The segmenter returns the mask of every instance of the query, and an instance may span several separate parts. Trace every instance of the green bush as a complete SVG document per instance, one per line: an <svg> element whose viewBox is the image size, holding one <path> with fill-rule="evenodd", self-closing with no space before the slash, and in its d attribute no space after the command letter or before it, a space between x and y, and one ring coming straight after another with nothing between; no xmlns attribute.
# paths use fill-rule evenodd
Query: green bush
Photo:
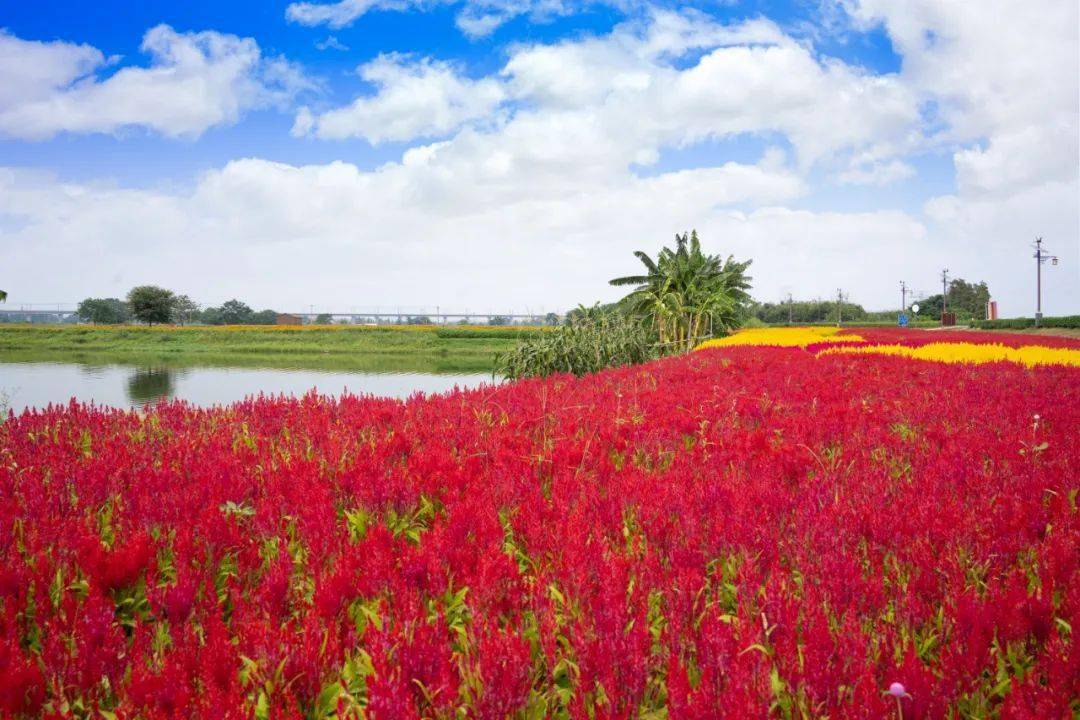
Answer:
<svg viewBox="0 0 1080 720"><path fill-rule="evenodd" d="M654 335L639 321L616 312L573 319L566 325L535 335L522 341L512 350L497 357L496 372L511 380L531 376L544 376L556 373L569 373L579 376L611 367L640 363L656 358L658 354Z"/></svg>
<svg viewBox="0 0 1080 720"><path fill-rule="evenodd" d="M1026 329L1035 327L1035 322L1033 318L1010 318L994 320L977 320L972 322L972 326L983 330L1006 329ZM1073 316L1043 317L1040 322L1040 327L1049 328L1080 328L1080 315Z"/></svg>

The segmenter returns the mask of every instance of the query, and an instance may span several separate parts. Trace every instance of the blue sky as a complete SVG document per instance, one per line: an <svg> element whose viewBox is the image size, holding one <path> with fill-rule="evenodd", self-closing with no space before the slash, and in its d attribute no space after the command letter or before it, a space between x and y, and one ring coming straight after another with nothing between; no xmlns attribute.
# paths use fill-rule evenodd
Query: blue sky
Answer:
<svg viewBox="0 0 1080 720"><path fill-rule="evenodd" d="M1076 3L1048 0L1024 12L1004 0L982 11L924 0L824 0L676 3L468 0L452 2L401 0L315 2L60 2L8 3L0 15L0 177L0 261L13 303L74 302L88 295L120 295L132 284L157 281L211 304L238 295L258 305L350 307L394 304L557 309L614 296L604 281L632 267L631 249L655 250L675 232L697 226L714 252L755 258L757 297L824 296L841 287L869 308L889 307L899 279L929 294L943 264L963 278L989 281L1007 314L1030 314L1032 280L1017 270L1030 236L1042 234L1065 261L1047 283L1047 310L1077 313L1077 70Z"/></svg>

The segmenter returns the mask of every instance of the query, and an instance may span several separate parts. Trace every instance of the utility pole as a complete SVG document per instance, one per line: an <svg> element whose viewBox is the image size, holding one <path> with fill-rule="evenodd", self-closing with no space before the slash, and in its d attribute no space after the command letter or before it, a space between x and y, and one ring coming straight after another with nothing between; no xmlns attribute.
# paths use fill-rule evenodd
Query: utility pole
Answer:
<svg viewBox="0 0 1080 720"><path fill-rule="evenodd" d="M837 309L838 315L837 324L839 327L842 323L842 308L843 296L842 289L838 289L837 300Z"/></svg>
<svg viewBox="0 0 1080 720"><path fill-rule="evenodd" d="M905 281L901 280L900 282L901 296L902 297L900 310L902 314L906 312L906 293L907 287Z"/></svg>
<svg viewBox="0 0 1080 720"><path fill-rule="evenodd" d="M789 318L789 325L793 325L793 301L791 293L789 291L788 296Z"/></svg>

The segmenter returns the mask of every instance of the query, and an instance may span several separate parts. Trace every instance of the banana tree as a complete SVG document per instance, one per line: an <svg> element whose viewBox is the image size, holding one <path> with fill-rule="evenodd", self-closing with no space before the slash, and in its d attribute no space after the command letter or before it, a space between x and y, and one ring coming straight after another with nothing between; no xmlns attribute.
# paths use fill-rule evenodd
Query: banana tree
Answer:
<svg viewBox="0 0 1080 720"><path fill-rule="evenodd" d="M638 251L634 253L645 267L645 274L620 277L610 281L613 286L637 286L624 300L629 309L654 328L662 347L669 352L689 351L702 339L715 331L725 332L739 326L749 302L750 279L744 274L751 261L737 262L730 256L725 260L703 253L697 232L676 235L675 248L663 247L655 261L644 252Z"/></svg>

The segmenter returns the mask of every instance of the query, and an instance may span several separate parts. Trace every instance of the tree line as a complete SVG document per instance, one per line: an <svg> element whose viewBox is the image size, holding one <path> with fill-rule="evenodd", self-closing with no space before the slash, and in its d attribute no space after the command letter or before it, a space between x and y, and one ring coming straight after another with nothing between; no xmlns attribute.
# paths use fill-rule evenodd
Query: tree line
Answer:
<svg viewBox="0 0 1080 720"><path fill-rule="evenodd" d="M770 324L837 322L838 304L835 300L818 299L775 303L753 303L750 308L750 314L759 321ZM985 317L985 307L991 296L986 282L973 283L957 278L949 283L947 301L948 311L956 313L958 321L964 322ZM862 305L845 301L839 307L844 322L875 321L895 321L899 310L867 311ZM917 301L920 310L913 317L918 318L939 320L943 309L943 295L939 293ZM909 307L905 309L909 314L913 302L909 302Z"/></svg>
<svg viewBox="0 0 1080 720"><path fill-rule="evenodd" d="M81 321L97 324L118 324L137 322L148 324L185 324L200 323L210 325L272 325L276 323L278 313L270 309L255 311L244 302L234 299L217 306L202 307L187 295L175 293L167 289L150 285L134 287L124 299L114 298L85 298L77 307L76 313Z"/></svg>

